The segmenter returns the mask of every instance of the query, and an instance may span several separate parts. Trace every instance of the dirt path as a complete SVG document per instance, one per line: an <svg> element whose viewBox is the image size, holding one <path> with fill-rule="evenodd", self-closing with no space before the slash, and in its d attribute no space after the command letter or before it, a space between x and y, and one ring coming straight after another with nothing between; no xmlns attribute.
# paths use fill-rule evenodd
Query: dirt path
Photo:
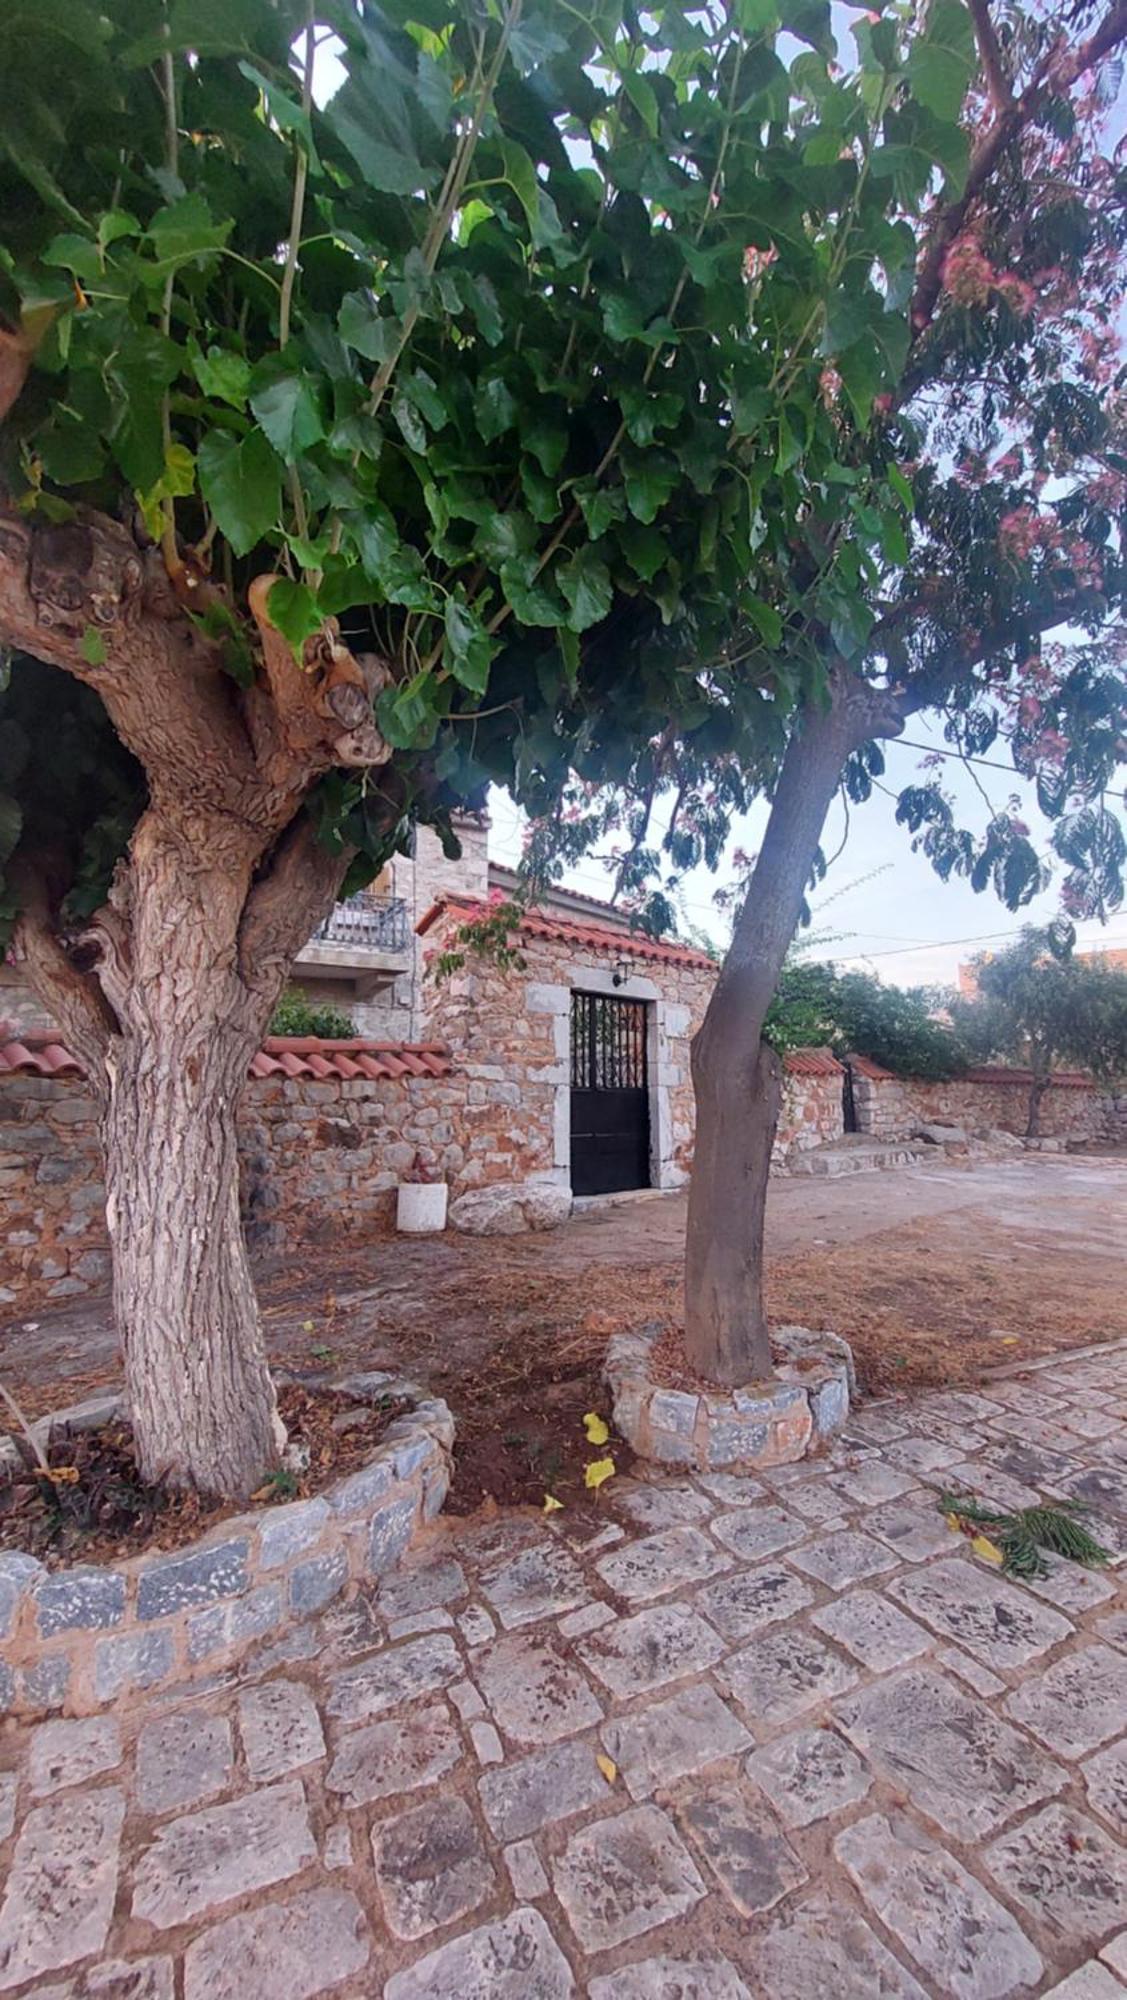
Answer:
<svg viewBox="0 0 1127 2000"><path fill-rule="evenodd" d="M570 1474L559 1462L559 1439L580 1436L579 1418L599 1397L599 1364L608 1331L678 1313L685 1197L666 1195L588 1211L552 1235L510 1239L388 1239L301 1251L262 1276L263 1305L273 1354L301 1372L345 1364L405 1368L446 1394L458 1418L465 1506L489 1490L500 1500L527 1498ZM853 1342L863 1384L870 1393L978 1380L985 1368L1127 1334L1127 1157L1024 1156L1007 1162L921 1168L828 1181L779 1181L772 1186L769 1221L769 1300L775 1321L836 1329ZM33 1413L71 1401L116 1372L107 1302L99 1300L7 1328L0 1337L0 1371Z"/></svg>

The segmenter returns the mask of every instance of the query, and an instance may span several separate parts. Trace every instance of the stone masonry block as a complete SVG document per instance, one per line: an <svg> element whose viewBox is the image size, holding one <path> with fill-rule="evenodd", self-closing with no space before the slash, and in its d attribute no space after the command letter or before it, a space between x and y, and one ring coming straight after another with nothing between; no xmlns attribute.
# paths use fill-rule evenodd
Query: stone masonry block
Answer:
<svg viewBox="0 0 1127 2000"><path fill-rule="evenodd" d="M124 1575L89 1567L46 1575L36 1590L37 1622L40 1635L46 1639L63 1630L96 1630L116 1626L123 1618L126 1595L126 1581Z"/></svg>
<svg viewBox="0 0 1127 2000"><path fill-rule="evenodd" d="M147 1621L221 1598L234 1596L246 1589L248 1540L241 1538L151 1561L142 1573L138 1586L137 1615L140 1620Z"/></svg>

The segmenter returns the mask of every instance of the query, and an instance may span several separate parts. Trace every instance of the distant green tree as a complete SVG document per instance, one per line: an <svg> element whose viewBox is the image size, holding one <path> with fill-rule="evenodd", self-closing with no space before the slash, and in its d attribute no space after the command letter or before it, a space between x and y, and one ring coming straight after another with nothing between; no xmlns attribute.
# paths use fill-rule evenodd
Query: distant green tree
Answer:
<svg viewBox="0 0 1127 2000"><path fill-rule="evenodd" d="M954 1000L951 1010L956 1031L974 1058L1000 1057L1027 1065L1031 1073L1027 1137L1039 1136L1040 1109L1055 1066L1071 1062L1109 1080L1127 1073L1127 975L1096 960L1073 956L1071 936L1052 926L1045 928L1026 927L1016 942L996 955L980 955L974 962L978 992L974 998Z"/></svg>
<svg viewBox="0 0 1127 2000"><path fill-rule="evenodd" d="M805 963L799 958L785 967L765 1025L765 1037L778 1052L800 1046L829 1045L840 1057L851 1053L868 1056L895 1074L938 1080L960 1074L968 1065L968 1052L952 1029L932 1014L930 997L921 989L907 990L884 984L870 973L838 973L832 965Z"/></svg>

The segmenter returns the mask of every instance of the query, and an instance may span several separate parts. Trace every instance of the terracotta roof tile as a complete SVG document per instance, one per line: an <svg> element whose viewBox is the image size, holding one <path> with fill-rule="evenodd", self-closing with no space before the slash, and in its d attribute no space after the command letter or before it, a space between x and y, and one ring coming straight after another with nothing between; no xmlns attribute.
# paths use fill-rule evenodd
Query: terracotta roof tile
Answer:
<svg viewBox="0 0 1127 2000"><path fill-rule="evenodd" d="M519 925L520 934L597 950L615 958L628 957L712 971L719 970L715 961L705 952L676 940L653 938L640 931L619 930L612 927L557 914L549 908L535 908L524 912ZM505 899L496 896L488 902L451 895L437 899L416 926L419 935L425 935L447 910L462 924L487 915Z"/></svg>
<svg viewBox="0 0 1127 2000"><path fill-rule="evenodd" d="M258 1079L280 1074L292 1079L349 1080L360 1076L375 1080L391 1080L407 1076L442 1078L455 1068L445 1043L409 1045L356 1038L337 1042L308 1037L268 1037L249 1065L249 1074ZM83 1074L81 1065L49 1031L27 1031L18 1038L6 1022L0 1022L0 1073L32 1073L46 1076Z"/></svg>
<svg viewBox="0 0 1127 2000"><path fill-rule="evenodd" d="M850 1068L861 1077L877 1081L893 1079L893 1073L870 1058L852 1053L848 1058Z"/></svg>
<svg viewBox="0 0 1127 2000"><path fill-rule="evenodd" d="M971 1068L965 1072L961 1080L973 1082L1021 1085L1028 1089L1033 1081L1032 1071L1025 1069L1016 1069L1002 1065L984 1065ZM1098 1087L1095 1080L1090 1074L1080 1071L1054 1070L1050 1081L1053 1088L1093 1089Z"/></svg>
<svg viewBox="0 0 1127 2000"><path fill-rule="evenodd" d="M785 1070L791 1075L818 1076L841 1076L844 1068L827 1047L800 1047L785 1052L783 1060Z"/></svg>

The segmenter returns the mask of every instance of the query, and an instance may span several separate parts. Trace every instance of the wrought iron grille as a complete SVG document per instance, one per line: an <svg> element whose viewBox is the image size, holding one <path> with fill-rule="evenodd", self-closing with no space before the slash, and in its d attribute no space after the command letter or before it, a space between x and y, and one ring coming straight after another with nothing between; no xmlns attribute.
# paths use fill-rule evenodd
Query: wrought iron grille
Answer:
<svg viewBox="0 0 1127 2000"><path fill-rule="evenodd" d="M573 991L571 1009L571 1083L574 1090L643 1090L647 1088L646 1003L615 996Z"/></svg>
<svg viewBox="0 0 1127 2000"><path fill-rule="evenodd" d="M336 905L314 934L316 941L353 946L373 951L392 952L406 949L409 938L408 912L404 899L361 895Z"/></svg>

